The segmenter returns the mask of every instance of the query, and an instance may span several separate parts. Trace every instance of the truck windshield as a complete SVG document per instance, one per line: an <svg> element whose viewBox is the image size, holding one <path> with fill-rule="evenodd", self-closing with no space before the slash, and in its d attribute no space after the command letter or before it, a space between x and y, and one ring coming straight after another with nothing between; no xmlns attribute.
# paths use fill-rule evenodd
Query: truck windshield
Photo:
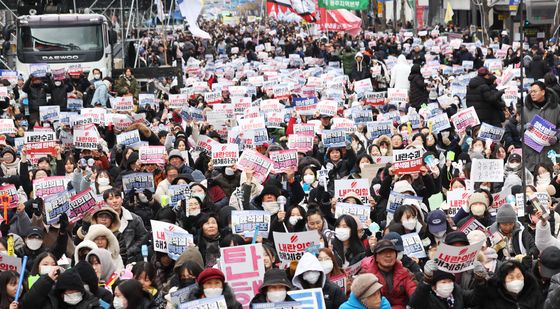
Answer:
<svg viewBox="0 0 560 309"><path fill-rule="evenodd" d="M86 25L84 26L58 27L33 27L26 26L20 27L19 41L17 45L20 50L27 51L37 51L41 52L56 51L68 51L83 50L90 51L103 49L102 34L102 29L101 25Z"/></svg>

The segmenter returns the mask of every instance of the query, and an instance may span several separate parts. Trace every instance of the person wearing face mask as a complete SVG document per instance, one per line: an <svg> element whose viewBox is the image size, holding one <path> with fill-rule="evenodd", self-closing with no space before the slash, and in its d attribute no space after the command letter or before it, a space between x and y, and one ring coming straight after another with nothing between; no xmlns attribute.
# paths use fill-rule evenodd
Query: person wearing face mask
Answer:
<svg viewBox="0 0 560 309"><path fill-rule="evenodd" d="M544 302L544 298L540 290L536 280L518 261L508 261L500 266L496 274L483 285L477 287L476 291L478 298L485 300L478 303L478 308L482 309L511 308L520 308L524 309L537 308L542 308Z"/></svg>
<svg viewBox="0 0 560 309"><path fill-rule="evenodd" d="M473 244L483 242L483 245L478 255L477 259L486 269L489 274L493 275L502 263L502 261L498 260L498 255L495 249L488 246L488 238L486 234L480 230L472 230L467 236L469 244Z"/></svg>
<svg viewBox="0 0 560 309"><path fill-rule="evenodd" d="M227 197L230 197L236 188L240 186L241 171L238 170L233 167L227 166L229 167L225 167L219 175L208 180L208 187L211 192L212 187L216 186L220 188ZM229 199L227 198L225 200L226 204L225 205L229 204Z"/></svg>
<svg viewBox="0 0 560 309"><path fill-rule="evenodd" d="M253 177L254 173L253 170L246 170L241 173L240 180L240 186L235 189L232 194L229 200L229 206L233 207L239 210L247 209L250 203L254 198L260 194L263 188L262 184L259 183L255 177Z"/></svg>
<svg viewBox="0 0 560 309"><path fill-rule="evenodd" d="M60 105L60 111L68 111L67 106L67 102L68 94L72 92L73 88L67 81L63 76L55 76L57 77L47 79L51 88L51 97L48 105Z"/></svg>
<svg viewBox="0 0 560 309"><path fill-rule="evenodd" d="M47 93L50 93L51 89L47 82L46 83L44 78L31 74L23 86L22 90L27 94L29 110L29 123L30 127L34 126L40 120L39 113L39 107L48 105L47 102Z"/></svg>
<svg viewBox="0 0 560 309"><path fill-rule="evenodd" d="M341 215L337 220L335 224L335 238L333 238L331 242L334 256L336 257L338 263L344 267L354 264L362 257L365 252L365 249L358 236L358 226L355 219L349 215Z"/></svg>
<svg viewBox="0 0 560 309"><path fill-rule="evenodd" d="M39 254L35 260L32 267L29 275L27 279L28 288L31 288L33 285L39 278L41 276L47 275L53 268L58 269L56 261L56 257L52 253L48 252L44 252Z"/></svg>
<svg viewBox="0 0 560 309"><path fill-rule="evenodd" d="M130 309L134 308L141 309L150 309L156 307L152 300L148 292L147 292L142 289L142 284L137 280L131 279L122 281L115 287L114 292L114 297L112 303L112 308L117 309Z"/></svg>
<svg viewBox="0 0 560 309"><path fill-rule="evenodd" d="M169 288L173 287L180 289L196 283L196 279L200 273L204 270L204 262L200 251L195 247L188 247L178 258L173 267L173 274L163 287L162 293L165 293Z"/></svg>
<svg viewBox="0 0 560 309"><path fill-rule="evenodd" d="M306 211L302 206L296 205L288 208L286 212L287 215L284 222L289 232L301 232L306 230L306 226L304 218L306 217ZM280 231L284 233L284 230Z"/></svg>
<svg viewBox="0 0 560 309"><path fill-rule="evenodd" d="M448 222L447 217L444 211L438 209L433 211L428 214L427 221L428 229L431 242L437 244L443 241L444 237L448 232L452 231L451 227Z"/></svg>
<svg viewBox="0 0 560 309"><path fill-rule="evenodd" d="M28 230L26 231L24 241L25 245L15 249L15 254L19 257L28 256L27 270L30 270L35 260L42 252L47 251L43 243L43 238L44 234L43 230L39 228L34 226L30 226Z"/></svg>
<svg viewBox="0 0 560 309"><path fill-rule="evenodd" d="M225 276L221 270L214 268L207 268L199 274L196 280L197 286L192 289L188 297L188 301L204 298L208 298L223 295L226 301L227 308L241 309L242 305L238 302L232 289L225 281Z"/></svg>
<svg viewBox="0 0 560 309"><path fill-rule="evenodd" d="M474 290L463 290L459 285L455 284L455 277L453 274L440 270L436 270L433 274L430 280L423 281L421 280L415 292L412 296L410 302L410 307L413 309L460 309L473 307L477 306L480 300Z"/></svg>
<svg viewBox="0 0 560 309"><path fill-rule="evenodd" d="M71 269L59 274L59 269L52 269L47 276L41 276L33 286L24 296L20 304L20 308L32 308L55 309L61 308L70 309L101 309L98 298L84 288L84 283L76 271Z"/></svg>
<svg viewBox="0 0 560 309"><path fill-rule="evenodd" d="M374 142L379 148L382 157L383 156L392 156L393 149L392 142L391 138L387 135L383 135L374 141Z"/></svg>
<svg viewBox="0 0 560 309"><path fill-rule="evenodd" d="M306 252L299 261L294 274L292 281L293 286L299 289L320 288L323 290L324 301L326 309L335 309L339 308L341 304L347 300L346 296L344 294L342 289L332 282L327 279L324 270L316 256L308 252Z"/></svg>
<svg viewBox="0 0 560 309"><path fill-rule="evenodd" d="M523 179L522 163L521 165L522 158L520 154L516 153L509 154L509 156L504 168L504 175L513 174L517 175L521 179ZM526 183L531 184L534 182L533 173L526 167L525 171Z"/></svg>
<svg viewBox="0 0 560 309"><path fill-rule="evenodd" d="M108 290L104 288L99 287L99 281L96 274L94 269L88 262L84 261L79 261L75 266L71 268L76 271L84 283L85 290L91 293L99 299L101 305L107 305L107 306L113 302L113 294Z"/></svg>
<svg viewBox="0 0 560 309"><path fill-rule="evenodd" d="M295 300L286 294L293 289L292 285L288 279L287 275L285 270L281 269L271 269L265 272L263 282L259 289L259 293L254 296L250 303L251 308L253 304L262 303L275 303L289 301L293 301Z"/></svg>
<svg viewBox="0 0 560 309"><path fill-rule="evenodd" d="M457 222L457 227L461 227L468 221L473 217L486 227L488 227L493 224L494 219L491 216L487 210L489 203L488 199L485 193L481 192L474 192L468 199L467 206L469 210L468 215Z"/></svg>
<svg viewBox="0 0 560 309"><path fill-rule="evenodd" d="M380 284L378 278L372 274L362 274L355 277L352 282L350 295L348 300L341 305L340 309L391 309L391 306L389 302L385 297L381 296L381 292L382 284Z"/></svg>

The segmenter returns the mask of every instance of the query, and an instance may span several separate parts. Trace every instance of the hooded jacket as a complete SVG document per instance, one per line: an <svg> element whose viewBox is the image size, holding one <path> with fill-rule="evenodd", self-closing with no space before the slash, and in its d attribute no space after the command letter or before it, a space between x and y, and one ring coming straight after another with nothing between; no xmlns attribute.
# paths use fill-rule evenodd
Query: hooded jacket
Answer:
<svg viewBox="0 0 560 309"><path fill-rule="evenodd" d="M358 299L354 293L350 293L350 295L347 301L340 306L339 309L367 309L367 307ZM379 309L391 309L391 306L389 302L386 298L382 296L380 305Z"/></svg>
<svg viewBox="0 0 560 309"><path fill-rule="evenodd" d="M553 124L558 128L560 127L560 98L551 90L547 87L545 97L545 103L541 108L532 101L530 96L527 96L525 100L522 123L528 124L537 115ZM535 166L541 163L547 164L551 161L547 156L548 151L553 150L558 151L558 142L553 145L544 147L540 153L525 145L523 150L525 163L527 168L532 171L534 170Z"/></svg>
<svg viewBox="0 0 560 309"><path fill-rule="evenodd" d="M41 276L27 293L23 297L20 303L20 308L31 308L54 309L58 309L62 308L67 309L101 309L98 298L92 295L91 293L84 290L83 285L82 288L83 298L81 302L74 306L66 304L63 301L62 291L55 289L55 282L48 276Z"/></svg>
<svg viewBox="0 0 560 309"><path fill-rule="evenodd" d="M515 255L525 255L533 259L538 259L539 251L535 244L535 240L528 230L525 229L523 225L518 222L516 222L513 230L511 235L512 239L511 241L513 249ZM489 228L490 233L498 232L498 223L494 222ZM502 260L504 256L503 251L505 248L498 252L499 259Z"/></svg>
<svg viewBox="0 0 560 309"><path fill-rule="evenodd" d="M560 274L556 274L551 278L551 282L549 288L547 298L544 305L544 309L560 309Z"/></svg>
<svg viewBox="0 0 560 309"><path fill-rule="evenodd" d="M141 260L141 246L145 239L150 236L147 231L141 218L123 207L121 209L121 224L119 230L119 243L121 247L126 248L126 263L128 263Z"/></svg>
<svg viewBox="0 0 560 309"><path fill-rule="evenodd" d="M97 237L104 236L107 240L108 244L107 249L111 254L111 259L117 270L121 270L124 269L124 266L122 258L120 254L120 250L119 243L117 239L113 233L107 228L103 225L99 224L94 224L90 226L90 227L84 239L85 240L94 241Z"/></svg>
<svg viewBox="0 0 560 309"><path fill-rule="evenodd" d="M116 265L112 262L111 253L105 249L101 249L97 248L99 249L94 249L88 253L86 257L86 261L88 261L89 257L93 255L97 257L101 265L101 272L99 280L107 282L113 273L117 270Z"/></svg>
<svg viewBox="0 0 560 309"><path fill-rule="evenodd" d="M407 269L403 267L400 261L396 261L392 271L393 281L393 287L388 287L385 276L378 266L375 260L375 255L368 257L364 258L361 263L362 273L373 273L379 279L379 283L383 285L381 292L382 296L385 296L390 302L393 309L405 309L409 301L410 297L414 294L417 285L414 279L414 275Z"/></svg>
<svg viewBox="0 0 560 309"><path fill-rule="evenodd" d="M427 104L429 99L429 92L426 88L427 86L424 81L424 78L421 73L421 69L420 65L416 64L412 66L408 79L410 83L409 96L409 102L410 106L418 110L422 104Z"/></svg>
<svg viewBox="0 0 560 309"><path fill-rule="evenodd" d="M74 256L73 255L74 261L75 265L76 264L80 261L78 259L79 251L83 248L88 248L91 250L98 249L97 244L96 246L95 242L88 240L83 240L75 247Z"/></svg>
<svg viewBox="0 0 560 309"><path fill-rule="evenodd" d="M490 81L481 76L476 76L469 81L466 94L466 103L467 107L474 107L475 110L481 123L484 122L497 127L501 127L501 123L506 119L502 109L506 106L501 98L504 92L498 90L492 86Z"/></svg>
<svg viewBox="0 0 560 309"><path fill-rule="evenodd" d="M408 63L405 56L401 54L397 60L397 64L392 68L391 72L391 76L390 87L400 89L410 89L410 83L408 79L409 75L410 75L411 67Z"/></svg>
<svg viewBox="0 0 560 309"><path fill-rule="evenodd" d="M414 309L448 309L449 307L445 300L437 296L433 290L431 285L421 282L418 285L416 290L411 298L409 306ZM454 301L453 309L459 309L476 307L478 303L478 299L476 298L476 294L474 290L463 290L458 284L454 284L453 292L452 293Z"/></svg>
<svg viewBox="0 0 560 309"><path fill-rule="evenodd" d="M313 288L303 279L303 273L307 271L320 271L320 276L317 282L318 287L322 287L325 304L325 309L335 309L340 307L347 299L342 289L332 282L328 280L320 263L316 257L310 253L305 253L299 261L292 280L292 284L299 289Z"/></svg>
<svg viewBox="0 0 560 309"><path fill-rule="evenodd" d="M364 56L360 53L356 53L354 60L355 60L353 64L352 65L352 71L350 75L350 81L357 81L371 77L370 74L370 70L369 63L368 63L364 60ZM361 57L361 61L358 61L357 57Z"/></svg>

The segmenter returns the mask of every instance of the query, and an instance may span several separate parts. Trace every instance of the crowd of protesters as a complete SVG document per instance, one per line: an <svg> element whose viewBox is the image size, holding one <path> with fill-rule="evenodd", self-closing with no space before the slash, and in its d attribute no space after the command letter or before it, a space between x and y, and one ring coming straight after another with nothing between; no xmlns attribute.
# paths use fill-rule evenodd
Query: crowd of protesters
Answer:
<svg viewBox="0 0 560 309"><path fill-rule="evenodd" d="M355 38L342 32L318 33L301 24L272 21L253 23L243 20L234 26L207 20L200 25L214 37L211 41L194 38L186 31L176 31L163 38L155 31L142 33L139 45L130 48L138 53L141 66L184 65L184 87L176 78L164 76L147 87L134 77L134 69L126 69L122 76L104 77L100 71L21 76L15 81L1 80L8 93L0 103L0 118L14 122L14 131L1 136L0 186L14 186L18 202L7 210L1 224L0 253L27 259L19 300L15 298L20 276L14 269L0 272L0 308L178 308L170 296L175 291L191 286L184 302L223 295L228 308L242 308L242 301L220 268L220 248L261 242L264 255L257 260L265 266L263 281L249 304L293 301L287 291L322 288L325 308L533 308L560 309L560 247L557 199L560 195L560 171L555 151L560 151L556 130L560 127L560 85L557 78L560 53L555 42L543 41L534 45L511 41L504 31L485 44L467 31L458 33L444 27L416 33L364 31ZM253 149L267 158L271 152L290 149L289 139L303 123L314 124L313 147L298 151L298 164L274 174L258 175L259 171L234 164L218 167L200 141L207 137L220 144L238 143L241 152ZM49 194L37 195L35 182L52 176L63 176L65 189L71 196L90 189L99 205L76 220L63 212L55 222L47 218ZM376 165L399 150L421 149L423 165L415 172L402 174L392 163L384 163L370 179L367 203L353 192L337 197L335 181L343 179L366 179L366 165ZM258 104L273 98L276 85L288 85L289 95L278 100L283 121L279 126L266 124L267 139L258 143L231 134L242 118L269 116ZM321 245L287 266L280 261L272 232L293 233L316 230ZM151 220L173 224L193 235L194 244L177 257L155 249ZM435 254L439 246L461 247L483 243L472 268L454 273L440 269ZM371 111L372 122L391 120L390 134L377 135L366 123L353 123L342 146L325 145L322 132L338 128L342 119L350 120L354 111ZM231 212L240 210L266 210L270 215L269 237L248 237L231 229ZM205 117L217 106L205 100L205 92L222 92L218 102L232 105L239 101L228 89L243 85L252 107L227 115L223 126L211 119L194 117L193 108ZM458 130L454 124L435 133L427 119L444 113L450 118L473 106L481 125ZM140 158L137 146L118 144L118 135L137 130L143 145L166 147L162 163L147 163ZM498 159L503 168L502 182L471 182L475 160ZM533 128L536 115L555 126L540 151L528 146L522 135ZM38 157L34 148L24 140L29 132L55 132L57 144L52 154ZM301 113L294 99L309 97L338 102L335 113ZM338 202L367 205L372 209L366 223L351 215L335 215ZM153 189L127 190L127 175L143 172L153 174ZM98 136L96 148L77 148L71 138L84 125ZM402 236L413 233L419 235L426 258L406 255ZM80 99L84 108L103 109L113 120L93 121L78 117L81 109L72 104ZM478 138L483 123L505 130L498 142ZM468 192L462 207L454 209L447 197L454 189ZM132 97L134 111L120 113L113 104L120 97ZM171 186L188 184L190 194L174 204ZM45 119L40 111L42 106L60 106L59 119ZM170 103L170 96L187 93L188 100L181 109ZM404 90L409 99L394 103L388 93L393 89ZM392 192L410 196L395 209L390 209ZM357 264L360 269L347 277L342 287L330 279L345 274ZM367 93L385 92L380 103L370 104ZM155 94L155 105L139 104L144 93ZM483 227L466 233L461 228L475 220ZM370 79L372 89L362 92L357 82ZM534 196L546 196L539 209ZM515 88L514 97L505 98L507 89ZM411 126L412 114L418 114L418 124ZM508 197L522 195L521 204ZM63 113L74 120L62 121ZM509 198L498 206L496 199Z"/></svg>

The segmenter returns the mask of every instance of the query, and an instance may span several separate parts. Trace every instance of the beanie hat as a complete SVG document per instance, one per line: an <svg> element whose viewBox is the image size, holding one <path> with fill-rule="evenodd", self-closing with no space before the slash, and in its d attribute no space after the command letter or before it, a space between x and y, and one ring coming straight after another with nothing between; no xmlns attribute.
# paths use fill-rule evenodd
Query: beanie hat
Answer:
<svg viewBox="0 0 560 309"><path fill-rule="evenodd" d="M280 190L277 186L270 184L265 184L262 191L261 192L261 197L263 197L268 194L273 195L276 197L280 196L281 194Z"/></svg>
<svg viewBox="0 0 560 309"><path fill-rule="evenodd" d="M84 284L81 278L78 273L74 270L69 270L60 274L54 288L57 291L61 292L67 290L76 290L85 293Z"/></svg>
<svg viewBox="0 0 560 309"><path fill-rule="evenodd" d="M487 237L485 233L483 231L479 230L474 230L470 232L469 232L467 236L468 240L471 245L482 241L486 241Z"/></svg>
<svg viewBox="0 0 560 309"><path fill-rule="evenodd" d="M281 269L277 269L273 268L265 272L263 282L260 288L260 291L263 292L266 287L273 285L281 285L285 286L287 290L291 290L292 289L292 285L288 278L285 270Z"/></svg>
<svg viewBox="0 0 560 309"><path fill-rule="evenodd" d="M505 204L499 208L497 212L496 218L496 222L499 223L512 223L516 222L517 218L517 214L516 212L510 204Z"/></svg>
<svg viewBox="0 0 560 309"><path fill-rule="evenodd" d="M217 279L223 282L225 282L225 277L222 271L218 269L214 268L206 268L201 272L197 278L197 283L201 286L206 282L209 280L213 279Z"/></svg>
<svg viewBox="0 0 560 309"><path fill-rule="evenodd" d="M478 69L478 76L484 76L490 74L489 70L487 68L483 67L482 67Z"/></svg>
<svg viewBox="0 0 560 309"><path fill-rule="evenodd" d="M439 281L445 279L449 279L453 281L455 281L455 276L452 274L438 269L434 273L433 271L432 280L432 284L436 284Z"/></svg>
<svg viewBox="0 0 560 309"><path fill-rule="evenodd" d="M359 299L365 298L371 296L383 287L383 285L379 283L378 279L375 275L370 273L362 274L354 278L351 287L351 292Z"/></svg>
<svg viewBox="0 0 560 309"><path fill-rule="evenodd" d="M466 246L467 245L469 245L469 241L466 235L461 231L454 231L447 234L444 240L444 244L451 245L455 243L462 243Z"/></svg>
<svg viewBox="0 0 560 309"><path fill-rule="evenodd" d="M79 261L73 268L78 274L84 283L88 285L90 287L90 291L94 293L97 290L98 286L98 280L99 280L91 264L85 261Z"/></svg>
<svg viewBox="0 0 560 309"><path fill-rule="evenodd" d="M416 192L410 183L406 180L402 180L398 181L394 184L393 191L398 192L396 193L413 192L415 195L416 193Z"/></svg>
<svg viewBox="0 0 560 309"><path fill-rule="evenodd" d="M468 204L469 208L472 204L479 203L484 204L488 209L488 200L485 194L480 192L476 192L472 194L471 194L468 200Z"/></svg>

